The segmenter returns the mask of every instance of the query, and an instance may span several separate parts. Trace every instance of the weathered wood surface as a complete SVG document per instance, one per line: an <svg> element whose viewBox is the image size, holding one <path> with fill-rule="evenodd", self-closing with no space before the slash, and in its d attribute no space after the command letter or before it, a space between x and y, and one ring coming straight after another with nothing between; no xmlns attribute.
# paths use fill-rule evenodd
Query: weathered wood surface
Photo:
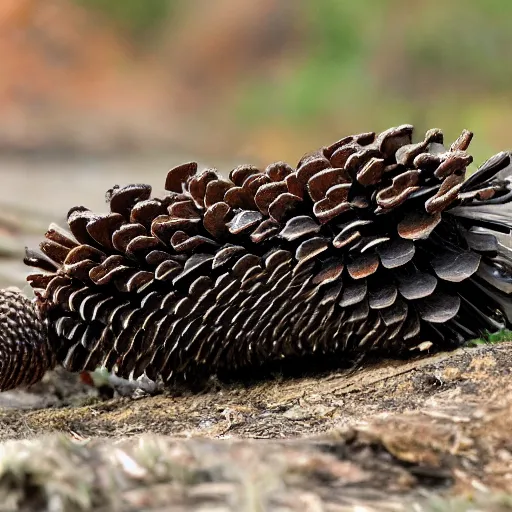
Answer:
<svg viewBox="0 0 512 512"><path fill-rule="evenodd" d="M50 497L65 504L63 510L259 510L347 511L359 506L369 510L508 510L512 493L512 447L509 428L512 415L512 343L506 343L437 355L416 361L384 363L349 374L344 373L285 381L279 379L247 387L223 386L200 395L176 396L162 395L139 399L116 398L105 401L85 395L73 379L56 374L30 393L17 392L1 395L0 434L5 441L0 448L0 503L16 502L30 509L36 496L38 506ZM36 408L53 403L53 408Z"/></svg>

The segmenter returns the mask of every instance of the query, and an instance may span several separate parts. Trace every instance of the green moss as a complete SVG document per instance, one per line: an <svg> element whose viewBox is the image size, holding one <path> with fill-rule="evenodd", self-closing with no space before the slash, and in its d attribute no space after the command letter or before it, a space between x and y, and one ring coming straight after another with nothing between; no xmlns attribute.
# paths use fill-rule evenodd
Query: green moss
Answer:
<svg viewBox="0 0 512 512"><path fill-rule="evenodd" d="M481 345L496 344L504 342L508 342L512 341L512 331L505 329L494 333L488 333L481 338L470 340L467 344L468 347L475 347Z"/></svg>

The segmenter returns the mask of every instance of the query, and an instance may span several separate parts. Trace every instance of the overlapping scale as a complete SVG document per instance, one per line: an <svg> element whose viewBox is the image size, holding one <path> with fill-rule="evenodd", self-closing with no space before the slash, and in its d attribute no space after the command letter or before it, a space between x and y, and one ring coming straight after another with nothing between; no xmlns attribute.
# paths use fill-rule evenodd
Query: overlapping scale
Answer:
<svg viewBox="0 0 512 512"><path fill-rule="evenodd" d="M445 147L441 130L429 130L421 142L412 142L413 126L404 125L381 132L352 135L304 156L295 168L281 161L268 165L263 171L251 165L237 166L225 179L214 169L199 170L194 162L170 169L165 182L166 196L154 198L148 185L117 186L107 193L111 213L99 216L80 206L68 213L69 232L51 225L39 252L27 252L26 263L38 269L27 279L38 292L38 310L49 318L49 333L58 361L71 370L91 369L100 364L124 376L160 378L167 382L197 382L215 373L220 374L277 364L314 354L354 353L368 351L390 354L408 353L425 340L442 349L457 345L471 333L511 321L512 244L504 226L511 228L510 154L504 152L492 158L464 182L465 172L472 159L466 152L473 134L466 131L449 147ZM479 289L492 305L483 310L473 290ZM481 307L481 316L467 312Z"/></svg>
<svg viewBox="0 0 512 512"><path fill-rule="evenodd" d="M48 339L46 326L37 313L33 302L22 294L20 290L4 289L0 295L0 391L11 389L23 385L30 385L40 380L44 375L46 371L54 366L56 361L56 346L51 346Z"/></svg>

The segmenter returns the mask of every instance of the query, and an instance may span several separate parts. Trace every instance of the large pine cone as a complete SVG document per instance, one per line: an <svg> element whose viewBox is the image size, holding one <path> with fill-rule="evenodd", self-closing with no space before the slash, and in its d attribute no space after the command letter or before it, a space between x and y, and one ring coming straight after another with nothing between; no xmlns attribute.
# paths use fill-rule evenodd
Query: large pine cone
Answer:
<svg viewBox="0 0 512 512"><path fill-rule="evenodd" d="M451 348L485 331L507 327L512 319L510 230L512 223L509 153L496 154L465 182L465 170L473 159L465 152L473 134L466 132L446 150L440 130L430 130L422 142L411 144L413 126L405 125L378 134L370 133L351 136L303 157L295 170L283 162L271 164L263 172L250 165L237 166L224 181L213 168L198 172L196 163L188 163L168 171L165 197L152 199L150 185L116 187L107 193L110 214L98 215L81 206L72 209L67 217L71 234L52 225L40 247L43 254L27 251L26 263L39 269L27 279L36 291L39 312L47 318L50 341L59 361L72 372L104 365L121 376L161 378L167 383L235 370L250 369L277 361L321 355L340 362L359 352L376 352L400 356L427 341L436 348Z"/></svg>

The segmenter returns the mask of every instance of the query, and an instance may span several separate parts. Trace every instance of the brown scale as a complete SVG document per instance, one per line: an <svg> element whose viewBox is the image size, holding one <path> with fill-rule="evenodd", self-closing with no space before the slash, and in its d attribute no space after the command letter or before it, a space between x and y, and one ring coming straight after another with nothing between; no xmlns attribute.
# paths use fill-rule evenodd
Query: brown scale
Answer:
<svg viewBox="0 0 512 512"><path fill-rule="evenodd" d="M259 368L319 356L341 364L360 353L407 355L426 340L436 348L451 348L482 332L511 325L512 260L510 242L511 215L505 205L512 200L509 153L499 153L465 181L466 168L473 160L466 152L473 134L466 131L447 149L440 130L430 130L419 143L412 143L412 126L404 125L378 134L368 133L351 136L304 156L295 169L282 161L271 164L263 171L249 164L234 168L226 180L213 169L198 170L196 163L186 163L170 170L165 181L166 196L154 198L148 185L136 184L111 189L106 196L111 211L101 216L79 206L68 213L68 231L52 225L38 251L27 251L25 262L36 269L27 279L36 293L35 305L48 333L45 356L20 355L10 338L1 344L0 390L33 380L23 376L32 364L37 370L34 379L56 362L73 371L91 370L101 365L123 377L161 379L168 384L200 381L211 375L241 371L246 377ZM28 355L33 344L21 343L19 350Z"/></svg>

